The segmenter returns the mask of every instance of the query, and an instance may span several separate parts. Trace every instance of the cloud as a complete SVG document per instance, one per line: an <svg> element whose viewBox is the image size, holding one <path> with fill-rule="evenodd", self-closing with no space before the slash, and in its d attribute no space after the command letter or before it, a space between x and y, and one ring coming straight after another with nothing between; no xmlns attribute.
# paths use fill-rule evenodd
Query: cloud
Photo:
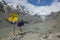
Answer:
<svg viewBox="0 0 60 40"><path fill-rule="evenodd" d="M55 12L60 11L60 2L57 1L59 0L54 0L54 2L49 6L39 6L41 7L35 6L27 2L27 0L19 0L22 2L20 4L24 6L29 9L29 10L33 12L32 14L31 12L32 15L36 13L43 15L48 15L52 12ZM39 1L41 0L37 0Z"/></svg>
<svg viewBox="0 0 60 40"><path fill-rule="evenodd" d="M60 2L57 1L59 0L54 0L54 1L51 5L47 6L41 6L37 7L39 6L34 6L34 5L27 2L27 0L7 0L9 1L5 0L9 3L9 2L14 5L15 5L19 4L26 7L28 10L34 12L30 14L34 15L35 13L43 15L48 15L52 12L55 12L60 11ZM39 2L41 0L38 0L38 4Z"/></svg>
<svg viewBox="0 0 60 40"><path fill-rule="evenodd" d="M60 2L57 2L57 0L53 0L55 1L49 6L41 6L39 7L35 6L31 6L33 5L31 4L28 5L32 5L28 7L31 11L32 9L34 13L38 13L42 15L47 15L51 13L51 12L55 12L60 11Z"/></svg>

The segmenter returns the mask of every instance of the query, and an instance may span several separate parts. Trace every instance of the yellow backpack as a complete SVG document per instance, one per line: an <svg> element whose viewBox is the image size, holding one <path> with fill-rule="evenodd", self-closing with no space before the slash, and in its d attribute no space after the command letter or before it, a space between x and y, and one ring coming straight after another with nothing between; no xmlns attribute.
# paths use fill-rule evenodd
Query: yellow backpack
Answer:
<svg viewBox="0 0 60 40"><path fill-rule="evenodd" d="M17 22L18 22L18 14L10 14L10 15L7 20L10 22L14 22L12 21Z"/></svg>

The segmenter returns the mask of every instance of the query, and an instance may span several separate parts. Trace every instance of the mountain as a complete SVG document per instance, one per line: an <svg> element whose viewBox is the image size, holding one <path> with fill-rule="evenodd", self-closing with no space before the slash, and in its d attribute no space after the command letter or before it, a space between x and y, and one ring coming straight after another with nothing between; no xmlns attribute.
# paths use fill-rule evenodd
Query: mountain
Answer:
<svg viewBox="0 0 60 40"><path fill-rule="evenodd" d="M1 3L3 2L0 2L0 11L3 11L4 12L3 6L5 6Z"/></svg>
<svg viewBox="0 0 60 40"><path fill-rule="evenodd" d="M16 5L16 7L13 6L15 5L10 4L12 5L5 4L2 2L1 2L3 6L3 10L6 11L4 13L0 13L1 14L0 16L2 17L1 18L5 19L8 18L10 13L15 13L19 14L19 18L20 20L23 19L23 20L28 22L31 23L38 23L42 22L41 18L39 18L40 16L40 14L38 18L38 15L35 14L36 16L31 15L31 13L34 13L30 11L25 7L20 5ZM3 15L5 16L1 16L2 15Z"/></svg>
<svg viewBox="0 0 60 40"><path fill-rule="evenodd" d="M43 21L41 15L36 14L34 15L33 16L42 22Z"/></svg>
<svg viewBox="0 0 60 40"><path fill-rule="evenodd" d="M47 16L46 15L47 20L54 20L59 21L60 19L60 11L56 12L51 12L51 14Z"/></svg>

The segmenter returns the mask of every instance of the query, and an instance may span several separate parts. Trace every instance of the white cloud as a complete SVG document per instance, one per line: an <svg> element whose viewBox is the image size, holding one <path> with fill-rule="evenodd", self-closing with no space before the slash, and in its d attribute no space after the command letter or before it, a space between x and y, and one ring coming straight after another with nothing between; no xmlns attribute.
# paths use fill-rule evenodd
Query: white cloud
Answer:
<svg viewBox="0 0 60 40"><path fill-rule="evenodd" d="M22 5L26 7L31 11L34 12L30 14L34 14L37 13L43 15L47 15L51 13L52 12L56 12L60 10L60 2L56 1L58 0L54 0L54 2L49 6L40 6L40 7L32 5L33 4L27 3L27 0L24 1L24 0L23 1L21 0L23 2ZM39 1L41 0L37 0ZM26 2L25 3L25 1L26 1Z"/></svg>
<svg viewBox="0 0 60 40"><path fill-rule="evenodd" d="M33 10L35 9L37 10L33 12L37 12L35 13L39 12L39 14L44 15L46 14L47 15L51 13L53 10L55 12L60 10L60 3L56 1L55 1L49 6L45 6L35 7ZM32 5L32 7L33 7L33 6ZM36 9L36 8L37 8L38 9Z"/></svg>
<svg viewBox="0 0 60 40"><path fill-rule="evenodd" d="M60 10L60 2L57 2L57 0L53 0L55 1L49 6L39 6L41 7L35 6L27 2L27 0L8 0L11 1L12 4L14 5L19 4L24 6L29 9L29 10L33 12L34 13L30 13L33 14L37 13L43 15L47 15L51 13L52 11L55 12ZM37 1L39 2L40 0ZM8 2L7 0L6 1Z"/></svg>

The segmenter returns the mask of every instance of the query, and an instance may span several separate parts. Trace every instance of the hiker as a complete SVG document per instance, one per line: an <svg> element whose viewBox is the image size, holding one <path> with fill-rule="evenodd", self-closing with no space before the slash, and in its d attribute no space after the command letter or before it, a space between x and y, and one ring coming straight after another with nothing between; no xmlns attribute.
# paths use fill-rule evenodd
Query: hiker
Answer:
<svg viewBox="0 0 60 40"><path fill-rule="evenodd" d="M22 36L21 37L25 36L24 35L24 33L22 31L22 26L24 26L24 20L20 20L22 21L18 22L18 27L20 27L20 32L22 32L17 34Z"/></svg>
<svg viewBox="0 0 60 40"><path fill-rule="evenodd" d="M24 21L22 19L19 23L18 21L18 27L20 27L20 32L22 32L22 26L24 26Z"/></svg>

